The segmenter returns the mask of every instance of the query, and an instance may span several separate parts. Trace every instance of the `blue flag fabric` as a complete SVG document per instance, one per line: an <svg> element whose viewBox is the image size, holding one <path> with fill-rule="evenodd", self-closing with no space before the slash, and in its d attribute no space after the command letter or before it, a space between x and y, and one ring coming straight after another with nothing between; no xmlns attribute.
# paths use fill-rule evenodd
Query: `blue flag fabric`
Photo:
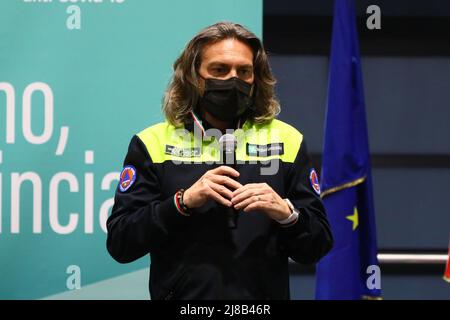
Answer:
<svg viewBox="0 0 450 320"><path fill-rule="evenodd" d="M380 277L377 256L376 233L372 189L372 183L363 88L355 13L353 0L335 0L331 54L330 61L327 107L321 179L322 196L335 240L334 246L330 253L319 262L316 271L316 299L351 299L374 298L381 296Z"/></svg>

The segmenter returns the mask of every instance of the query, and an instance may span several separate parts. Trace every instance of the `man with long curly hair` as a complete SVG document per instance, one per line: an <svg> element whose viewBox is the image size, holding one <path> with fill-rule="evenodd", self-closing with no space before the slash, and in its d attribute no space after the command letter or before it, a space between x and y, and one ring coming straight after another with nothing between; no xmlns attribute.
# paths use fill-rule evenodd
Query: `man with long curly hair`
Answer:
<svg viewBox="0 0 450 320"><path fill-rule="evenodd" d="M135 135L131 140L115 197L115 203L107 223L108 232L107 247L111 255L121 263L131 262L149 253L151 258L150 291L152 299L289 299L289 258L300 263L315 263L330 250L333 240L320 195L320 189L316 172L310 165L303 136L298 130L276 118L280 110L280 106L274 95L274 81L262 43L255 35L241 25L228 22L220 22L203 29L190 41L174 64L174 73L164 97L163 106L166 121L152 126ZM233 161L224 161L230 154Z"/></svg>

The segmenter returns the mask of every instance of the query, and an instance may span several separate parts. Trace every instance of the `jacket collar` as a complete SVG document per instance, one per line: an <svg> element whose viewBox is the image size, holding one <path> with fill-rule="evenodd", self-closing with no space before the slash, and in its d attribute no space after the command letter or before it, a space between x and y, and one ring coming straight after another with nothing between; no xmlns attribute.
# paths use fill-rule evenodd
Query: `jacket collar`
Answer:
<svg viewBox="0 0 450 320"><path fill-rule="evenodd" d="M195 132L200 132L202 138L205 137L209 137L207 130L215 127L213 126L197 113L191 110L190 115L190 119L186 120L184 124L186 129L190 132L195 134ZM233 124L233 129L239 129L243 127L244 122L242 118L240 118Z"/></svg>

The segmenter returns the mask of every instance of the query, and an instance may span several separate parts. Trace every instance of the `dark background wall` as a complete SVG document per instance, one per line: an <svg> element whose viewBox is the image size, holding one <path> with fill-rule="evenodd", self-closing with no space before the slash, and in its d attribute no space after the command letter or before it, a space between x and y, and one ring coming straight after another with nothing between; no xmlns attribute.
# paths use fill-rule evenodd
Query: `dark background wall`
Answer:
<svg viewBox="0 0 450 320"><path fill-rule="evenodd" d="M450 1L399 0L393 1L361 1L357 3L357 24L359 33L373 170L378 242L380 252L447 253L450 233L450 129ZM305 135L315 166L320 169L327 83L328 61L331 40L333 0L306 1L264 0L264 43L270 55L270 60L273 71L278 80L277 94L282 106L281 119L294 125ZM429 266L381 265L383 296L387 299L450 299L450 286L442 280L444 265ZM291 295L296 299L309 299L314 297L314 266L301 267L292 266ZM376 3L381 9L381 30L367 30L366 25L366 7Z"/></svg>

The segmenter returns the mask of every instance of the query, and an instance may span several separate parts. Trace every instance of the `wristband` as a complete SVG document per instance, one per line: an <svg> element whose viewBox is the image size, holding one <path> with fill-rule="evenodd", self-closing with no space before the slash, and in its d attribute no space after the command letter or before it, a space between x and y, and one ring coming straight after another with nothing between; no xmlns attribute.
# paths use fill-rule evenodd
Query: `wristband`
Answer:
<svg viewBox="0 0 450 320"><path fill-rule="evenodd" d="M181 189L175 193L174 198L174 202L176 207L180 214L184 215L185 216L190 216L190 211L188 207L184 204L183 199L184 194L185 190L183 189Z"/></svg>

